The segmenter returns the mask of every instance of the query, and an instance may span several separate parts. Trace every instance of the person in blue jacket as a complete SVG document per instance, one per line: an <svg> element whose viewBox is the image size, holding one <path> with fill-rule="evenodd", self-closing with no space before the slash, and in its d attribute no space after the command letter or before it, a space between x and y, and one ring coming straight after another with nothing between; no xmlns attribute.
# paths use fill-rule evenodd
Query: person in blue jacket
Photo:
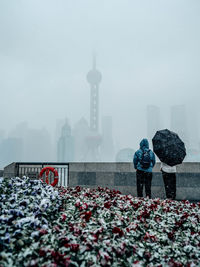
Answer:
<svg viewBox="0 0 200 267"><path fill-rule="evenodd" d="M152 170L155 164L155 156L154 152L149 149L149 143L147 139L143 139L140 143L140 149L135 152L133 160L134 167L136 171L137 193L138 197L143 197L143 187L145 184L145 189L146 197L152 198L151 197L151 188L152 174Z"/></svg>

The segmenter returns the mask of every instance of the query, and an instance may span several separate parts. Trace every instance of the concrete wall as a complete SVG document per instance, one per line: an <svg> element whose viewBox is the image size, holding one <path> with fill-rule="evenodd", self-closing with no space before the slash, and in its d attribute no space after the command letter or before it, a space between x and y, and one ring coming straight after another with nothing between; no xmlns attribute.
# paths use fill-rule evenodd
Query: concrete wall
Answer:
<svg viewBox="0 0 200 267"><path fill-rule="evenodd" d="M136 186L136 173L132 163L70 163L69 170L69 186L80 186L94 188L100 186L118 190L125 194L131 194L135 197L137 195ZM184 163L177 167L177 199L200 200L200 163ZM165 193L164 186L160 169L160 163L157 163L153 169L152 190L152 197L165 198Z"/></svg>
<svg viewBox="0 0 200 267"><path fill-rule="evenodd" d="M69 169L68 186L78 186L86 187L95 188L99 186L118 190L125 194L131 194L135 197L137 195L136 188L136 175L135 170L132 163L69 163ZM177 199L186 199L200 201L200 163L184 163L177 167ZM152 190L152 197L165 198L164 186L160 169L160 165L158 162L153 169ZM16 164L12 163L4 168L4 177L12 177L16 176Z"/></svg>
<svg viewBox="0 0 200 267"><path fill-rule="evenodd" d="M3 176L7 178L11 178L16 176L17 174L17 167L15 162L14 162L10 164L5 167L4 166Z"/></svg>

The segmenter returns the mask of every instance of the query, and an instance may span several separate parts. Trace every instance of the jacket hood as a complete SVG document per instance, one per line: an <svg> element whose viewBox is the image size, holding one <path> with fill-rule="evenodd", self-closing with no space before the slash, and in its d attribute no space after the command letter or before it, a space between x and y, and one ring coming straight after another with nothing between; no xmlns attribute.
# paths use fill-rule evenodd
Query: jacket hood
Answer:
<svg viewBox="0 0 200 267"><path fill-rule="evenodd" d="M149 149L149 143L147 139L142 139L142 141L140 143L140 149L146 149L144 148Z"/></svg>

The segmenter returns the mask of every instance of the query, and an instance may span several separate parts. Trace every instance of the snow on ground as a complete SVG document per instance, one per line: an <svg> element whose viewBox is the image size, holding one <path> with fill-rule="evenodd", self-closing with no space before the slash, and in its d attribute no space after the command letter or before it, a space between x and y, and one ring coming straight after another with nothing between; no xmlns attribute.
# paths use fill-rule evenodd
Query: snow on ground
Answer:
<svg viewBox="0 0 200 267"><path fill-rule="evenodd" d="M195 204L188 201L181 202L168 200L137 198L130 195L123 195L119 192L105 188L92 189L86 188L53 188L40 181L30 179L25 177L21 179L16 177L11 179L0 178L0 266L130 266L199 266L200 258L200 203Z"/></svg>

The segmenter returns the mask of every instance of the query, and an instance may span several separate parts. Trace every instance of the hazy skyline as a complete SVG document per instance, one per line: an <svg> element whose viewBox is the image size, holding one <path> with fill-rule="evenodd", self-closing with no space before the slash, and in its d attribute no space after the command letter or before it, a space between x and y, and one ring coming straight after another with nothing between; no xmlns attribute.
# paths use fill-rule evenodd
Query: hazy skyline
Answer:
<svg viewBox="0 0 200 267"><path fill-rule="evenodd" d="M86 80L86 75L91 68L93 51L97 53L97 68L102 72L102 81L100 85L100 123L102 115L110 115L113 119L113 135L116 145L120 148L129 146L135 148L141 138L147 136L146 123L146 106L150 104L160 106L163 128L169 127L170 113L170 106L174 105L185 104L189 110L188 117L189 126L194 124L192 112L195 114L199 129L199 116L200 110L198 100L200 96L200 78L199 74L200 60L200 36L199 32L200 20L199 14L200 6L199 0L188 1L184 0L169 0L165 1L153 0L98 0L58 0L9 0L0 0L0 64L1 128L8 133L20 122L27 121L31 128L46 128L53 138L57 120L68 118L72 126L82 117L89 119L90 87Z"/></svg>

